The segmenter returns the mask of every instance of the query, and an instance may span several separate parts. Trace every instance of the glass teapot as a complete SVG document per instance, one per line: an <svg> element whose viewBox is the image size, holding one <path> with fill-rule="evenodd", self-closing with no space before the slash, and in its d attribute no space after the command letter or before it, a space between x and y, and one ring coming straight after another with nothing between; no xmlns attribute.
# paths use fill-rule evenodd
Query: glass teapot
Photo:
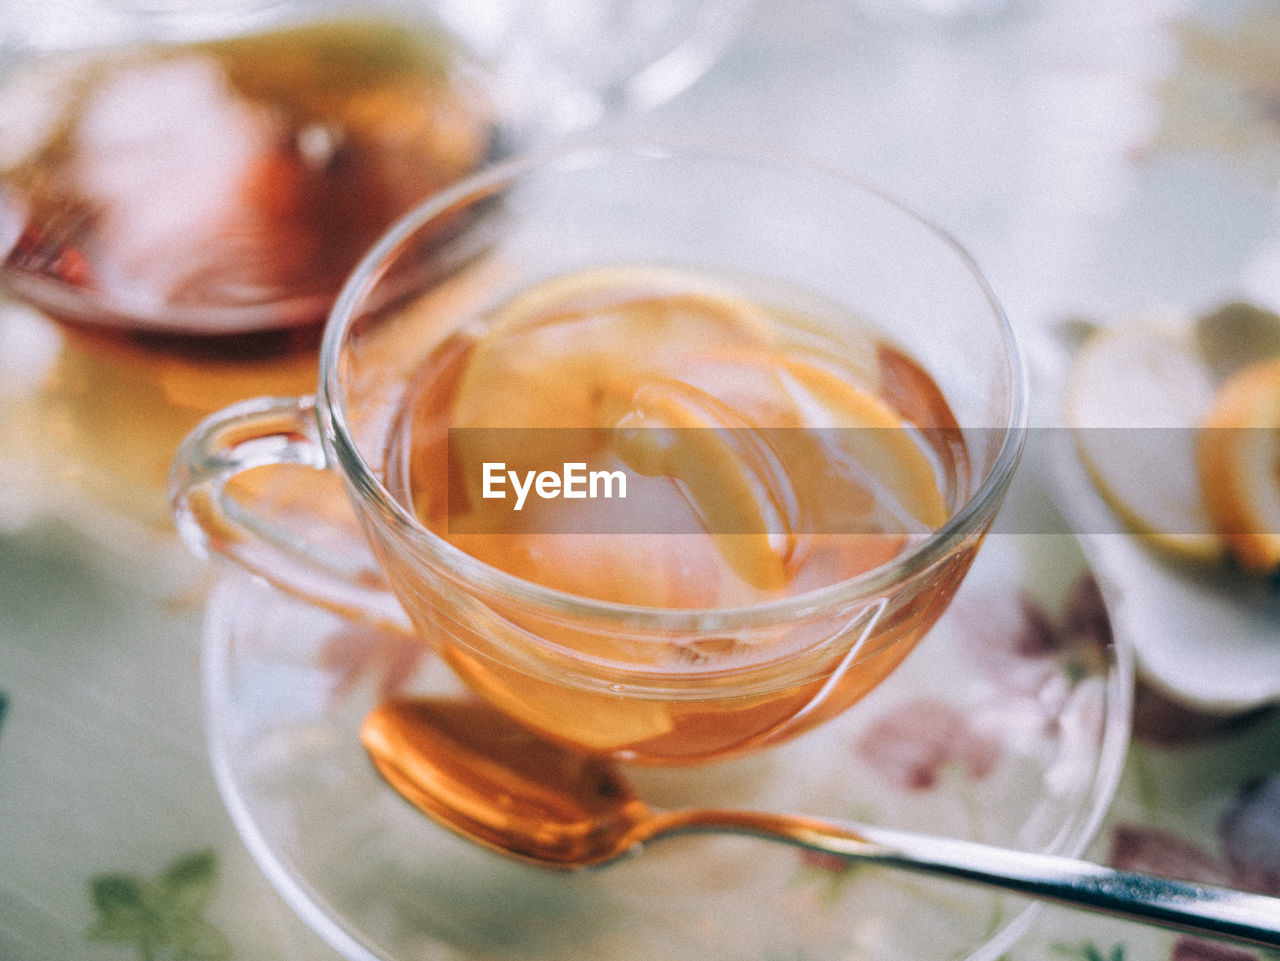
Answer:
<svg viewBox="0 0 1280 961"><path fill-rule="evenodd" d="M498 156L670 97L696 79L730 41L748 0L223 0L17 0L0 31L0 289L55 318L83 328L206 337L318 326L355 260L393 220L419 200Z"/></svg>

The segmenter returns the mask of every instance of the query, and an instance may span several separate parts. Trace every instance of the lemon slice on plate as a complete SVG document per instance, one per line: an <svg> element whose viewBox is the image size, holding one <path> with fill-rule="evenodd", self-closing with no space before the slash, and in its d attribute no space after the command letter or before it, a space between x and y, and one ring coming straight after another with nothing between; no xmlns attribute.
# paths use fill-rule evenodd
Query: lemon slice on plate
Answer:
<svg viewBox="0 0 1280 961"><path fill-rule="evenodd" d="M1066 418L1082 463L1108 506L1131 528L1155 546L1186 559L1210 562L1221 559L1224 549L1201 495L1196 455L1197 428L1213 400L1214 386L1186 326L1149 316L1099 330L1080 346L1067 383Z"/></svg>
<svg viewBox="0 0 1280 961"><path fill-rule="evenodd" d="M1252 364L1236 372L1219 390L1202 425L1197 449L1200 481L1207 508L1235 560L1247 570L1265 573L1280 567L1280 356Z"/></svg>

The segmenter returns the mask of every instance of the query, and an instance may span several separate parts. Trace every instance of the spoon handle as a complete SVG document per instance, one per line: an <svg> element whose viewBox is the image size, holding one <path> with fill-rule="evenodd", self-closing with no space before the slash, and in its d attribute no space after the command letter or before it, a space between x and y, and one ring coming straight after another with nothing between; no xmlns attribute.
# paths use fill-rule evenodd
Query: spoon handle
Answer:
<svg viewBox="0 0 1280 961"><path fill-rule="evenodd" d="M884 828L767 813L706 810L688 813L668 823L664 830L721 830L785 840L798 846L908 870L978 882L1042 899L1189 932L1280 948L1280 898L1113 869L1078 859L998 848L977 843L922 835Z"/></svg>

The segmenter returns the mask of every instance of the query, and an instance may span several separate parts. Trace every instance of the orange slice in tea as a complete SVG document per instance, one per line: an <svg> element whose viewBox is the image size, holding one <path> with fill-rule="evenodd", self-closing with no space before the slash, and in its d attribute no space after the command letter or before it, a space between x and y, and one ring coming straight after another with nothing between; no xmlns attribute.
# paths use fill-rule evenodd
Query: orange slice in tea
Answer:
<svg viewBox="0 0 1280 961"><path fill-rule="evenodd" d="M788 580L788 568L797 547L798 505L789 475L762 438L731 408L711 395L678 381L652 381L633 394L631 411L619 421L613 432L615 448L625 464L644 476L669 476L679 484L729 564L748 583L763 589L781 588Z"/></svg>
<svg viewBox="0 0 1280 961"><path fill-rule="evenodd" d="M511 298L496 316L491 330L499 335L513 328L555 320L616 314L628 324L627 331L656 353L645 353L659 364L674 352L683 355L703 344L720 348L732 340L747 343L772 344L777 338L761 307L706 275L667 266L636 264L607 266L570 273L550 279ZM680 338L671 337L670 327L679 325Z"/></svg>
<svg viewBox="0 0 1280 961"><path fill-rule="evenodd" d="M647 379L667 374L685 358L707 350L761 345L774 337L761 309L703 277L668 268L629 266L597 269L555 278L516 296L498 311L476 338L452 401L451 427L510 428L521 433L472 432L464 437L455 434L454 457L466 462L460 471L470 478L479 477L479 463L499 459L521 474L567 462L590 463L598 457L601 437L589 428L610 428L630 412L633 392Z"/></svg>
<svg viewBox="0 0 1280 961"><path fill-rule="evenodd" d="M480 334L455 401L455 424L462 426L580 428L610 425L625 413L625 404L644 371L664 373L683 358L707 349L724 350L728 344L764 345L773 339L768 320L756 306L699 276L668 268L635 266L603 268L554 278L514 297L497 312Z"/></svg>
<svg viewBox="0 0 1280 961"><path fill-rule="evenodd" d="M1200 481L1208 510L1234 558L1247 570L1265 573L1280 568L1280 357L1252 363L1235 374L1219 389L1199 432L1196 450Z"/></svg>
<svg viewBox="0 0 1280 961"><path fill-rule="evenodd" d="M780 361L780 371L787 383L802 423L818 432L827 444L839 449L827 451L831 458L856 470L860 481L880 509L896 513L903 530L940 528L950 514L935 468L922 447L920 439L884 400L818 362L788 358Z"/></svg>

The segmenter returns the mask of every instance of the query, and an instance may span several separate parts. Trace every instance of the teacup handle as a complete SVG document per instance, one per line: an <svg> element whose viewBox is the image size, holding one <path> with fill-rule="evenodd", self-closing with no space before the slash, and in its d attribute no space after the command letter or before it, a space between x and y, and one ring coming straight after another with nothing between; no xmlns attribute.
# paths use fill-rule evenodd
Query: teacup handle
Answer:
<svg viewBox="0 0 1280 961"><path fill-rule="evenodd" d="M274 522L265 508L236 499L228 492L231 479L253 468L295 464L322 472L333 469L322 441L314 397L258 398L239 402L209 416L192 430L177 452L170 476L170 503L180 535L192 550L203 556L220 555L289 594L301 598L346 619L359 620L402 631L411 630L408 619L376 569L353 562L353 554L324 545L327 539L312 532L303 537ZM336 530L329 541L351 543L350 533Z"/></svg>

